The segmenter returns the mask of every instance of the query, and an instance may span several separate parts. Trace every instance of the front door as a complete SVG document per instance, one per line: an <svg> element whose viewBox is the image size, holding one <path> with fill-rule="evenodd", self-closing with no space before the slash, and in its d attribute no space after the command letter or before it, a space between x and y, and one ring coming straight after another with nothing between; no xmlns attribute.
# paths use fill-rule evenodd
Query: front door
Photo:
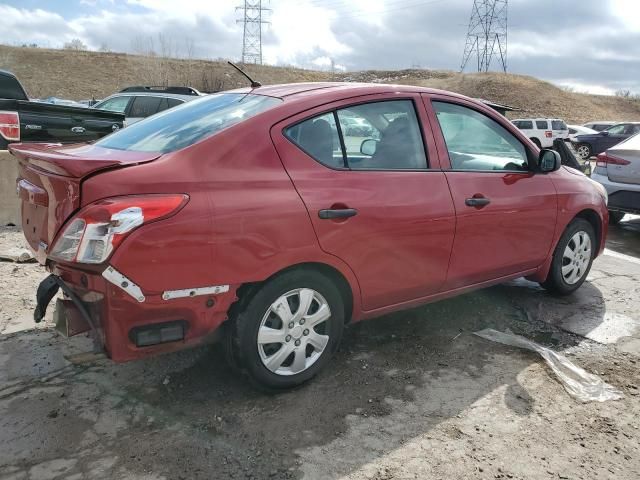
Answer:
<svg viewBox="0 0 640 480"><path fill-rule="evenodd" d="M444 173L440 170L433 139L419 95L402 97L377 95L338 102L308 111L273 127L272 137L286 169L306 206L322 249L346 262L354 272L359 282L364 310L373 310L430 295L440 290L445 280L454 233L455 211Z"/></svg>
<svg viewBox="0 0 640 480"><path fill-rule="evenodd" d="M506 119L463 100L446 96L425 97L425 102L432 120L439 125L442 136L437 137L439 153L451 191L457 216L456 234L445 288L449 290L501 278L538 267L550 254L557 216L556 191L549 175L533 172L533 158L528 146L505 127L509 123Z"/></svg>

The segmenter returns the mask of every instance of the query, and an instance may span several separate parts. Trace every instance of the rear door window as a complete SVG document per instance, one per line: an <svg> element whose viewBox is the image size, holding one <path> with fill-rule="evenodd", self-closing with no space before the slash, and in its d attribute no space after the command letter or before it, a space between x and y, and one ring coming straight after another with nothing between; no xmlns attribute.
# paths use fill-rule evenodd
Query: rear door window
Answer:
<svg viewBox="0 0 640 480"><path fill-rule="evenodd" d="M538 129L547 130L548 128L548 122L546 121L538 121L540 120L536 121L536 128Z"/></svg>
<svg viewBox="0 0 640 480"><path fill-rule="evenodd" d="M137 96L133 102L129 112L128 116L132 118L145 118L154 114L157 113L160 106L161 98L152 96Z"/></svg>
<svg viewBox="0 0 640 480"><path fill-rule="evenodd" d="M184 103L183 101L177 99L171 98L165 98L167 97L160 99L160 103L157 111L160 112Z"/></svg>
<svg viewBox="0 0 640 480"><path fill-rule="evenodd" d="M311 118L287 128L284 133L291 140L308 154L322 164L331 168L347 168L353 170L418 170L427 168L427 160L421 132L413 102L409 100L394 100L373 102L348 107Z"/></svg>

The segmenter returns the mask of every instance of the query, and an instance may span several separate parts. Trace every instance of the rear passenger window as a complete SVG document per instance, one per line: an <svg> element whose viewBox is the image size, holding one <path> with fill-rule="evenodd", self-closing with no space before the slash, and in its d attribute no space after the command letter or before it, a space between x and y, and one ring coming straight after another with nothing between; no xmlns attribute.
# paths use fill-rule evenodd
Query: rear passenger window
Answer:
<svg viewBox="0 0 640 480"><path fill-rule="evenodd" d="M566 124L563 121L559 120L553 120L552 123L552 129L555 130L565 130L568 128Z"/></svg>
<svg viewBox="0 0 640 480"><path fill-rule="evenodd" d="M309 155L322 164L331 168L345 168L338 132L333 112L327 114L304 121L286 129L285 135Z"/></svg>
<svg viewBox="0 0 640 480"><path fill-rule="evenodd" d="M427 160L420 128L412 100L395 100L375 102L349 107L306 120L285 130L285 135L311 156L324 165L334 168L348 168L352 170L414 170L427 168Z"/></svg>
<svg viewBox="0 0 640 480"><path fill-rule="evenodd" d="M515 136L497 122L487 116L469 108L453 104L441 102L432 102L447 146L452 169L456 170L505 171L528 171L527 155L525 148Z"/></svg>
<svg viewBox="0 0 640 480"><path fill-rule="evenodd" d="M536 128L538 129L547 130L548 128L548 122L546 121L536 121Z"/></svg>
<svg viewBox="0 0 640 480"><path fill-rule="evenodd" d="M159 108L161 99L160 97L146 96L136 96L130 111L129 117L136 118L145 118L154 114L157 113Z"/></svg>

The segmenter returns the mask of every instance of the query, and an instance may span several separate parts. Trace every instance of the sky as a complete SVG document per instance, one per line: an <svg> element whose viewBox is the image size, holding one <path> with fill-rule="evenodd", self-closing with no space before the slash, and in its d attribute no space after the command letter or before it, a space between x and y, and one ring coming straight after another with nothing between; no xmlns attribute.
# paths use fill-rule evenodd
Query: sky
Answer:
<svg viewBox="0 0 640 480"><path fill-rule="evenodd" d="M320 69L336 68L344 70L422 68L459 71L473 0L263 0L269 24L263 27L263 55L265 63ZM65 42L78 38L91 49L107 48L112 51L140 53L151 48L176 55L210 59L223 58L240 59L242 46L242 24L236 22L241 15L235 8L241 0L12 0L0 2L0 43L15 45L35 43L42 47L61 48ZM508 72L538 77L580 92L611 94L620 89L640 93L640 0L509 0ZM494 61L491 70L499 70L499 64ZM472 71L471 61L466 70Z"/></svg>

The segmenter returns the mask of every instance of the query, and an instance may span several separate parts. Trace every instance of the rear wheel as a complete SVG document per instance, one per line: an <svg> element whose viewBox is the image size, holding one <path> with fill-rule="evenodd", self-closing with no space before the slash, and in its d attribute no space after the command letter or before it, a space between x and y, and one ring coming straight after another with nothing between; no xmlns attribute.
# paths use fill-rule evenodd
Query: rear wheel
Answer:
<svg viewBox="0 0 640 480"><path fill-rule="evenodd" d="M609 223L612 225L617 225L624 218L625 214L624 212L614 211L609 211Z"/></svg>
<svg viewBox="0 0 640 480"><path fill-rule="evenodd" d="M587 221L581 218L577 218L570 223L556 246L550 270L546 280L540 284L553 293L561 295L567 295L578 289L586 278L591 267L595 252L596 240L593 226Z"/></svg>
<svg viewBox="0 0 640 480"><path fill-rule="evenodd" d="M250 379L262 387L273 390L291 388L308 381L324 367L338 347L344 324L344 306L342 298L334 283L323 275L311 270L299 270L285 273L267 282L250 298L231 322L229 333L232 337L227 344L233 349L232 358L236 359L239 367L249 375Z"/></svg>
<svg viewBox="0 0 640 480"><path fill-rule="evenodd" d="M584 144L579 144L576 148L576 152L580 158L584 160L588 160L592 155L592 148L589 144L583 143Z"/></svg>

